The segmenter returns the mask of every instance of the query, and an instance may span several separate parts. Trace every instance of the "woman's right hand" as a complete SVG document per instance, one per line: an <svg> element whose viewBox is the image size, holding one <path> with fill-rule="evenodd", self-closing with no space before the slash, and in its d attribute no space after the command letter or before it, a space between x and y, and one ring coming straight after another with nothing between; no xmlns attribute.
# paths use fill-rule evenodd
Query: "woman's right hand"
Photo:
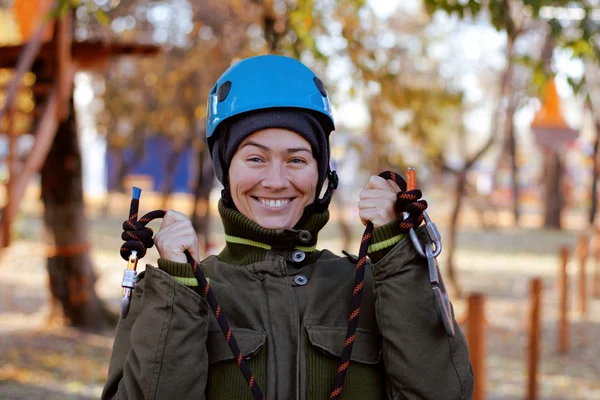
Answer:
<svg viewBox="0 0 600 400"><path fill-rule="evenodd" d="M154 237L154 241L161 258L176 262L188 262L184 253L187 249L192 256L197 262L199 257L198 239L197 235L189 219L183 214L174 210L168 210L162 220L159 230Z"/></svg>

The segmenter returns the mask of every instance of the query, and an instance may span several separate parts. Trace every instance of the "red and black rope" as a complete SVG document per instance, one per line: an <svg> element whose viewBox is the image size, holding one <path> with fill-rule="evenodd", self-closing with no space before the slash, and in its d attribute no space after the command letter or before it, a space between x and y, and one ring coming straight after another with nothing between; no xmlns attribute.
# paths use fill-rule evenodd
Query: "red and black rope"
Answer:
<svg viewBox="0 0 600 400"><path fill-rule="evenodd" d="M368 222L362 237L360 247L356 269L355 281L352 296L348 327L342 354L341 364L338 369L335 377L333 389L330 394L329 399L339 399L343 390L345 378L348 370L361 308L365 269L367 258L368 248L371 240L374 227L372 223ZM418 227L423 220L423 212L427 207L427 203L423 200L419 200L422 196L421 191L417 190L405 191L407 186L405 180L399 175L392 171L387 171L380 174L379 176L385 179L391 180L397 184L401 190L397 195L397 199L395 207L398 213L407 212L408 216L400 222L400 232L407 233L412 229Z"/></svg>
<svg viewBox="0 0 600 400"><path fill-rule="evenodd" d="M247 363L246 359L242 353L227 321L225 314L219 305L215 295L204 275L197 261L196 262L187 250L185 254L188 262L192 267L193 272L219 324L227 342L255 400L264 400L264 397ZM164 210L156 210L148 213L138 220L137 218L139 205L139 199L132 199L129 219L124 222L123 227L124 231L121 237L126 241L121 248L121 256L126 260L128 260L132 250L138 251L138 259L141 259L145 254L147 249L152 247L154 244L152 237L153 231L145 226L150 222L155 219L164 217L166 213Z"/></svg>

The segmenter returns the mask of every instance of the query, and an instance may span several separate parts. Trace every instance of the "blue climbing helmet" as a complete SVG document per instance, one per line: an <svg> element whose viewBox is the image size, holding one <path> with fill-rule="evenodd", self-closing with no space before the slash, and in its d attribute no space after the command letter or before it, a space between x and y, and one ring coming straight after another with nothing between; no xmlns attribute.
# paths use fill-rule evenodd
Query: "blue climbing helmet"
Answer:
<svg viewBox="0 0 600 400"><path fill-rule="evenodd" d="M334 122L327 92L321 80L306 66L297 60L289 57L276 55L262 55L241 60L224 72L214 85L208 96L206 126L206 138L211 156L214 142L217 138L220 124L230 118L243 113L256 110L274 108L297 108L307 110L317 117L321 123L327 135L334 129Z"/></svg>

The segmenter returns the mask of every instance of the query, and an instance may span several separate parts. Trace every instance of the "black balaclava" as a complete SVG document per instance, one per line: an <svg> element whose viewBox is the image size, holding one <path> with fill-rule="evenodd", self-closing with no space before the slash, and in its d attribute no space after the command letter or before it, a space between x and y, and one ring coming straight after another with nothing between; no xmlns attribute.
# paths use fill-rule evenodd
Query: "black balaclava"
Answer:
<svg viewBox="0 0 600 400"><path fill-rule="evenodd" d="M297 133L309 142L314 157L317 161L318 167L318 181L315 202L317 202L325 180L328 175L329 167L329 141L321 123L314 115L301 109L283 109L265 109L245 113L223 122L223 126L219 127L219 135L212 148L212 158L216 176L225 187L222 196L228 207L235 208L229 192L228 172L231 161L237 149L246 137L260 130L271 128L277 128L286 129Z"/></svg>

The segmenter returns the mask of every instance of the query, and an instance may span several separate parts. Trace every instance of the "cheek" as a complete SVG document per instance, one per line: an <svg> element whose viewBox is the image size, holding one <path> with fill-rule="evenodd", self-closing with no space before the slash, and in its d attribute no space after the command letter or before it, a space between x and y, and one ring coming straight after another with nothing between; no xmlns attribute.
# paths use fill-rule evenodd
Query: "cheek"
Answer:
<svg viewBox="0 0 600 400"><path fill-rule="evenodd" d="M296 181L299 187L304 193L309 194L314 194L318 181L318 172L315 168L314 171L310 169L311 170L305 171L297 177Z"/></svg>
<svg viewBox="0 0 600 400"><path fill-rule="evenodd" d="M247 191L251 189L260 182L260 174L256 172L251 169L241 167L243 168L231 168L229 176L230 187L231 193L237 193L242 194Z"/></svg>

